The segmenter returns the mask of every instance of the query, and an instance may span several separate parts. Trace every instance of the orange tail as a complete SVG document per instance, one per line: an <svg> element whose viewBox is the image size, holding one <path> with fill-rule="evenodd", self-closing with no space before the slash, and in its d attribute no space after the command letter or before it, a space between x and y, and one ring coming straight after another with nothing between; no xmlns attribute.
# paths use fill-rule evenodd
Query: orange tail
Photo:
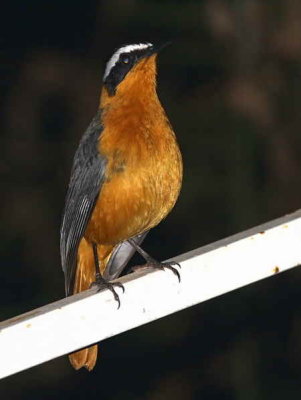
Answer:
<svg viewBox="0 0 301 400"><path fill-rule="evenodd" d="M92 248L84 238L80 242L78 253L78 260L75 280L74 289L73 293L75 294L88 289L93 281L95 281L95 268L94 263L93 252ZM73 353L69 355L69 359L73 367L77 370L83 367L87 368L90 372L94 368L97 358L98 348L97 344L92 346Z"/></svg>
<svg viewBox="0 0 301 400"><path fill-rule="evenodd" d="M78 293L88 289L95 280L95 265L92 246L83 238L80 243L78 253L78 260L73 294ZM93 345L93 346L80 350L69 355L69 360L73 367L77 370L84 367L90 371L93 369L97 361L98 345ZM112 246L99 246L98 249L99 260L101 264L102 273L112 251Z"/></svg>

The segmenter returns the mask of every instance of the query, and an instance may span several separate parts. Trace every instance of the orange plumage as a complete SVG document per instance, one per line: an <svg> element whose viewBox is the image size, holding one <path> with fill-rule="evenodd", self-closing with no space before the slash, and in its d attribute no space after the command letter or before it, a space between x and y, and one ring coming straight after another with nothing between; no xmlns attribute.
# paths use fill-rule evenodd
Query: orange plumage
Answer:
<svg viewBox="0 0 301 400"><path fill-rule="evenodd" d="M97 144L99 154L106 160L104 179L78 248L76 273L73 293L88 289L95 280L95 265L91 243L96 243L100 270L102 275L116 245L154 227L168 214L175 204L180 190L182 178L182 158L174 134L156 93L156 54L141 58L129 71L117 86L115 94L110 94L107 88L103 87L100 100L100 121L103 128ZM70 355L71 364L77 369L83 366L90 370L94 367L97 356L97 344L88 349L84 349Z"/></svg>

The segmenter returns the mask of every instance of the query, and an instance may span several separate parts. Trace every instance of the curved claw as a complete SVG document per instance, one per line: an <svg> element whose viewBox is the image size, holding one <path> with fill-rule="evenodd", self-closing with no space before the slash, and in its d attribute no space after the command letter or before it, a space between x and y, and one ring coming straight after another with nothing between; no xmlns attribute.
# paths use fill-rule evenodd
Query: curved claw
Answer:
<svg viewBox="0 0 301 400"><path fill-rule="evenodd" d="M139 270L140 269L150 268L159 269L161 270L168 269L176 275L180 284L181 281L181 277L179 271L171 265L176 265L180 268L181 268L180 264L176 262L173 261L169 262L159 262L155 260L150 260L152 261L148 261L146 264L133 267L132 270L135 271Z"/></svg>
<svg viewBox="0 0 301 400"><path fill-rule="evenodd" d="M161 264L163 269L166 268L173 272L177 277L180 284L181 280L181 279L179 271L171 265L176 265L180 268L181 268L179 263L175 262L171 261L173 262L163 262L159 264Z"/></svg>
<svg viewBox="0 0 301 400"><path fill-rule="evenodd" d="M114 282L116 283L112 283L112 285L119 287L122 289L123 293L125 292L125 288L124 288L123 284L122 284L119 282Z"/></svg>
<svg viewBox="0 0 301 400"><path fill-rule="evenodd" d="M162 264L167 264L171 266L173 265L176 266L181 269L181 267L180 263L173 261L169 261L171 262L162 262Z"/></svg>
<svg viewBox="0 0 301 400"><path fill-rule="evenodd" d="M107 289L111 291L113 295L115 300L117 301L118 305L117 309L119 309L121 304L119 296L114 288L114 286L120 287L123 291L124 294L125 290L124 287L121 283L117 282L113 282L115 283L108 282L104 279L98 274L96 275L96 279L90 286L90 288L97 286L97 293L105 289Z"/></svg>

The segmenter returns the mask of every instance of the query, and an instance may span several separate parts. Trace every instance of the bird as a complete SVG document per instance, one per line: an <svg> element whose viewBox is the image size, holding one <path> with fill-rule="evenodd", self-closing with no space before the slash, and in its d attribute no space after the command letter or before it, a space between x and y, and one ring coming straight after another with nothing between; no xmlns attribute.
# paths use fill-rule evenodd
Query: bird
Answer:
<svg viewBox="0 0 301 400"><path fill-rule="evenodd" d="M177 200L181 188L183 171L182 158L175 134L157 94L157 55L165 45L156 45L147 42L143 43L124 45L116 50L106 64L102 85L98 110L81 139L74 156L70 179L65 202L60 232L60 247L62 267L64 272L66 297L88 289L95 284L99 290L106 288L111 290L120 307L119 297L114 286L124 287L118 282L109 282L119 276L131 257L136 251L141 254L146 261L146 266L163 269L170 269L179 277L179 272L169 263L158 262L144 251L140 245L150 229L159 224L173 208ZM69 354L70 363L76 370L84 367L91 372L97 360L98 344Z"/></svg>

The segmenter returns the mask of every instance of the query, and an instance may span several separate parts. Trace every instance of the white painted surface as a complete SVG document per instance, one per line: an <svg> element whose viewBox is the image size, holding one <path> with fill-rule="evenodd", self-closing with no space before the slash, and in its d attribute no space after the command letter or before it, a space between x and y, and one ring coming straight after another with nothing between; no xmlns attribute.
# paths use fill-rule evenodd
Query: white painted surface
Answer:
<svg viewBox="0 0 301 400"><path fill-rule="evenodd" d="M230 291L298 265L301 261L301 210L292 214L177 257L173 260L181 262L181 284L170 271L145 271L132 274L120 279L125 288L125 294L118 287L117 290L120 295L121 305L119 311L110 291L106 291L96 294L94 289L45 306L4 322L0 323L0 377L4 377L107 338Z"/></svg>

